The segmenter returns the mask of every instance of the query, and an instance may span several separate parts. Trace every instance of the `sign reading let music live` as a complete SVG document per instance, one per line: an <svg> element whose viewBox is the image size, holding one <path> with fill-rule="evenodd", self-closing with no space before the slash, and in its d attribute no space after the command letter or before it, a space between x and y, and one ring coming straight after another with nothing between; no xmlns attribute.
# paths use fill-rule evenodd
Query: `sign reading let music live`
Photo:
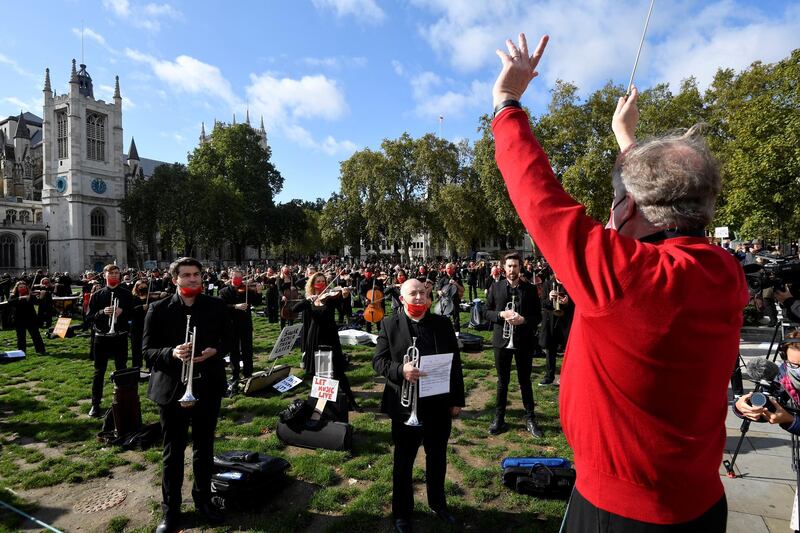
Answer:
<svg viewBox="0 0 800 533"><path fill-rule="evenodd" d="M312 388L310 396L319 400L332 401L336 401L338 390L338 380L316 376L314 376Z"/></svg>

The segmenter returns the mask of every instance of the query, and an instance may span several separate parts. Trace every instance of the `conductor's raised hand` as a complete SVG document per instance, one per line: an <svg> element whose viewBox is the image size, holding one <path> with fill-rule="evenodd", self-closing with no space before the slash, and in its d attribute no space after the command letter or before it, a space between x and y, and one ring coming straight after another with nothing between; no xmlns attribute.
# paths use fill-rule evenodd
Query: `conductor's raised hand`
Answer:
<svg viewBox="0 0 800 533"><path fill-rule="evenodd" d="M537 67L549 39L548 35L542 36L533 54L529 55L526 37L520 32L517 46L509 38L506 42L508 53L498 49L496 52L502 63L502 69L493 87L493 105L496 106L506 100L520 100L531 80L538 75Z"/></svg>
<svg viewBox="0 0 800 533"><path fill-rule="evenodd" d="M612 120L612 128L621 151L623 151L631 145L635 143L635 131L639 120L638 99L638 91L636 87L632 87L631 95L623 96L619 98Z"/></svg>

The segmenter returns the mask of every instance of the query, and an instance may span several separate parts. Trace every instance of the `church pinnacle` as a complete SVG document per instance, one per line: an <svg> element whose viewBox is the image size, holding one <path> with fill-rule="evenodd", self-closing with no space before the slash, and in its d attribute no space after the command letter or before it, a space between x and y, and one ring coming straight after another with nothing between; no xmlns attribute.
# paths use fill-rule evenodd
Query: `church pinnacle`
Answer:
<svg viewBox="0 0 800 533"><path fill-rule="evenodd" d="M120 91L119 80L119 76L115 76L115 88L113 98L118 99L116 98L121 98Z"/></svg>
<svg viewBox="0 0 800 533"><path fill-rule="evenodd" d="M72 68L71 72L70 83L78 83L78 79L76 65L76 61L73 57L72 62Z"/></svg>
<svg viewBox="0 0 800 533"><path fill-rule="evenodd" d="M50 77L49 68L46 68L45 77L44 91L48 92L52 92L51 85Z"/></svg>

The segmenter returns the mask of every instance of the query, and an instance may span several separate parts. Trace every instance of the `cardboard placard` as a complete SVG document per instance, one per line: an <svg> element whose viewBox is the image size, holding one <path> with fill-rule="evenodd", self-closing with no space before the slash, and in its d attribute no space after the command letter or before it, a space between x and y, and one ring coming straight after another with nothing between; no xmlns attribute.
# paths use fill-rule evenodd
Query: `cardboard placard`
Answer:
<svg viewBox="0 0 800 533"><path fill-rule="evenodd" d="M58 318L55 326L53 330L53 334L58 336L64 339L67 333L72 319L68 317L62 317Z"/></svg>
<svg viewBox="0 0 800 533"><path fill-rule="evenodd" d="M286 392L290 390L301 383L303 381L297 377L293 375L289 375L288 377L274 384L273 386L278 392L282 393Z"/></svg>
<svg viewBox="0 0 800 533"><path fill-rule="evenodd" d="M314 376L312 388L310 396L325 401L336 401L337 397L339 384L338 380L316 376Z"/></svg>
<svg viewBox="0 0 800 533"><path fill-rule="evenodd" d="M296 342L301 333L303 325L302 323L284 327L281 332L269 356L268 360L274 360L289 353Z"/></svg>

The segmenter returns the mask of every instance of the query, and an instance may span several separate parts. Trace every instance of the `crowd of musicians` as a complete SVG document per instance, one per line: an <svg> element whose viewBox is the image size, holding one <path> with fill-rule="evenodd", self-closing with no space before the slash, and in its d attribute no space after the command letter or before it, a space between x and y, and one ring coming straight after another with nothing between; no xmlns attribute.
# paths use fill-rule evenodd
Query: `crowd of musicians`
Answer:
<svg viewBox="0 0 800 533"><path fill-rule="evenodd" d="M461 312L477 304L482 323L493 329L491 340L497 371L496 415L487 432L495 435L508 429L505 418L512 360L515 364L524 408L524 425L534 438L543 434L536 421L531 376L532 358L547 355L547 373L540 385L552 384L555 376L555 354L566 342L570 317L570 299L546 264L512 254L499 261L432 261L408 266L378 262L353 265L338 261L216 270L187 257L177 261L167 270L138 271L109 264L99 273L88 272L74 281L67 273L51 276L41 272L9 281L13 288L5 299L13 310L11 321L20 333L20 349L24 349L28 331L38 353L45 353L39 327L50 327L54 316L84 317L75 327L91 335L90 356L94 364L89 416L103 417L102 399L110 360L117 371L130 366L149 370L148 397L158 404L164 438L162 492L164 518L159 531L178 530L187 429L192 426L194 483L192 492L198 511L212 523L223 519L209 497L214 434L222 397L239 394L241 382L253 375L253 314L282 327L302 321L301 352L306 375L314 375L314 354L320 346L331 346L333 373L352 410L361 410L346 375L348 364L339 340L339 329L344 325L379 333L373 367L387 382L380 410L391 418L395 450L393 511L398 531L409 531L413 506L411 468L419 446L426 447L428 504L444 522L456 523L445 502L446 449L453 419L465 404L458 336ZM420 399L417 408L422 424L417 428L404 424L411 410L400 401L402 382L415 382L422 375L414 365L403 361L413 338L420 355L453 353L450 393ZM186 360L194 354L192 386L198 403L190 410L181 409L179 400L187 388L181 377ZM193 344L186 341L187 323L198 328ZM64 298L61 306L54 306L54 297ZM477 296L485 290L485 304Z"/></svg>

